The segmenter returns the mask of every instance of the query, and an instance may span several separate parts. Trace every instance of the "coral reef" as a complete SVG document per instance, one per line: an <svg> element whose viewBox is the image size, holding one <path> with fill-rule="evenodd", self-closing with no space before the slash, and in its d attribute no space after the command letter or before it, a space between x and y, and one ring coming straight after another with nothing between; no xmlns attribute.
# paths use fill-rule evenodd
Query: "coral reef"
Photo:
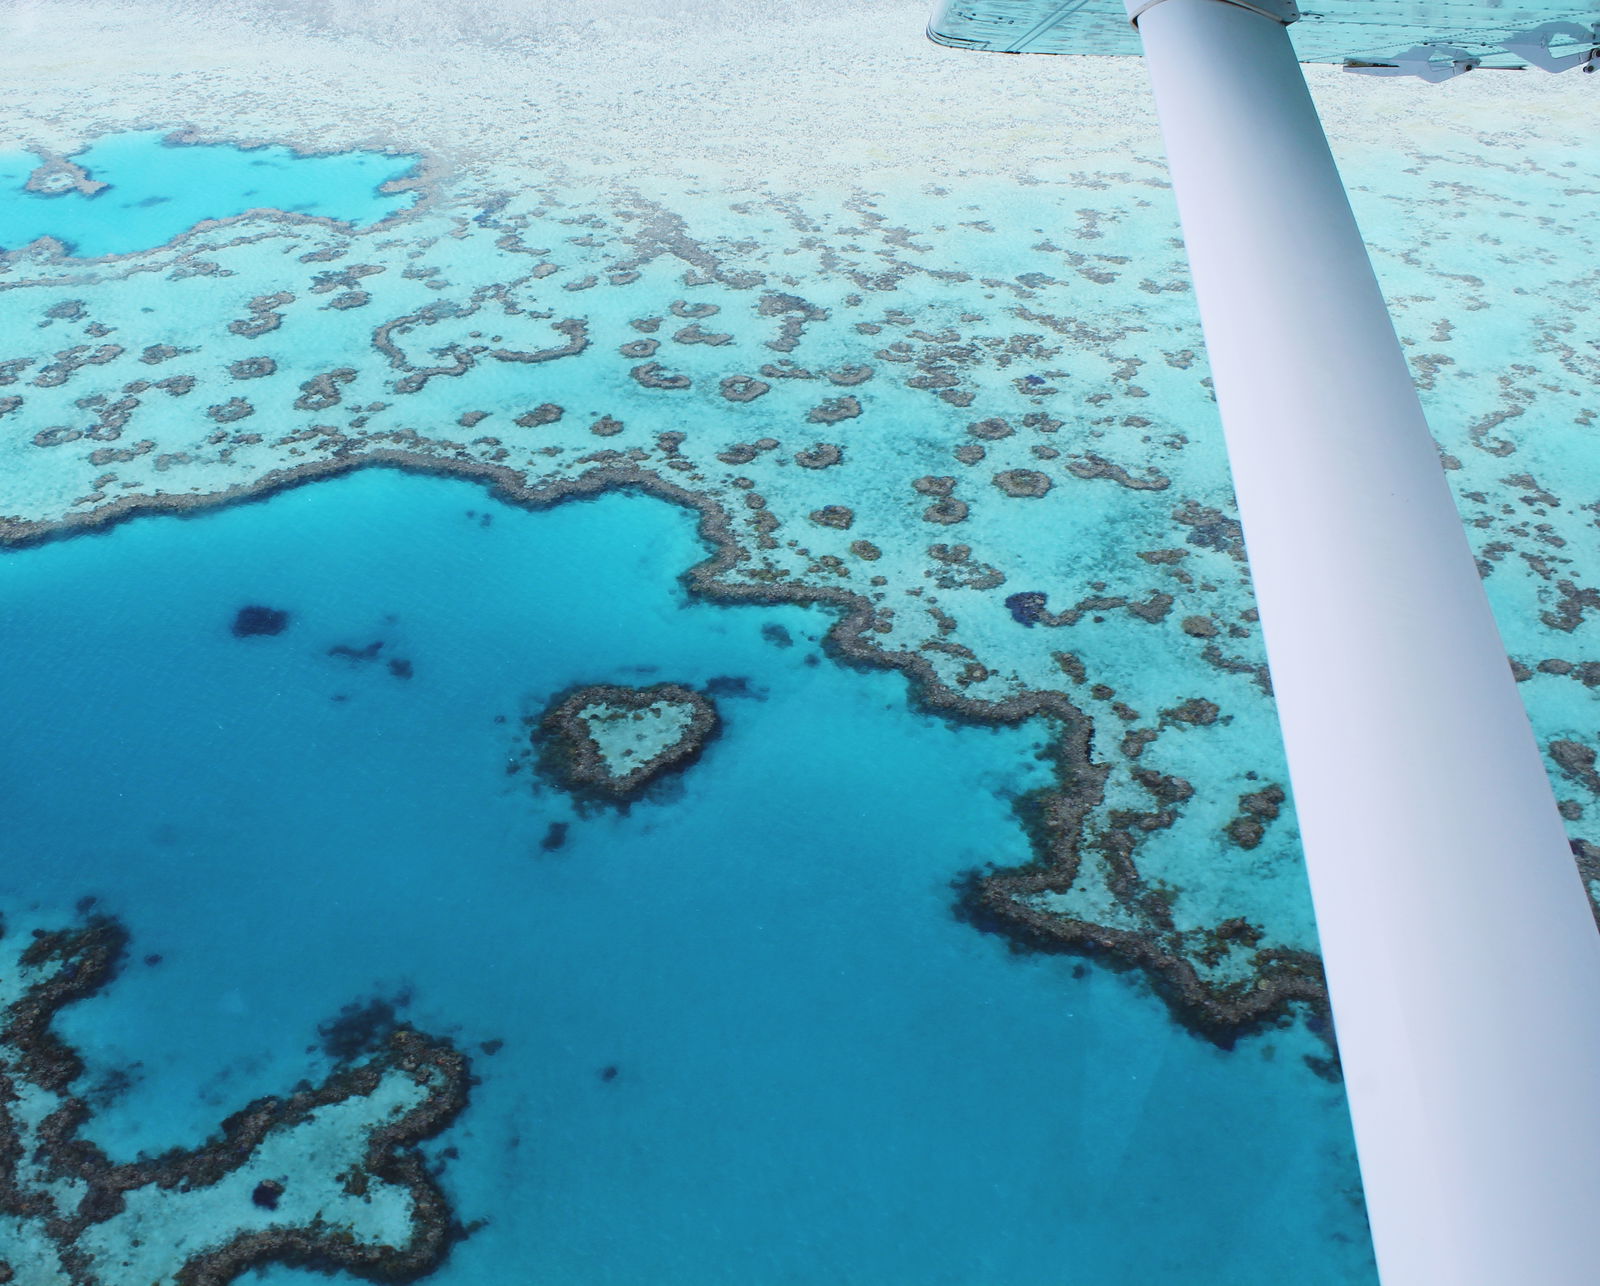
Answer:
<svg viewBox="0 0 1600 1286"><path fill-rule="evenodd" d="M837 660L905 672L920 703L950 718L983 724L1029 700L1052 741L1059 782L1026 872L988 872L962 888L963 914L1017 942L1096 955L1143 970L1183 1020L1221 1039L1291 1005L1320 1006L1310 918L1279 750L1242 539L1215 448L1189 450L1212 411L1173 243L1145 194L1161 187L1159 166L1119 157L1127 169L1030 182L1029 215L1010 216L1002 188L797 200L755 190L730 207L600 184L575 199L559 181L428 199L407 217L364 232L304 219L221 220L143 257L87 265L44 243L0 257L0 288L14 322L0 325L0 545L25 546L156 512L191 512L374 466L474 479L506 502L535 508L627 488L696 510L711 556L684 576L691 591L718 602L815 604L838 614L826 647ZM1500 381L1473 367L1456 314L1476 308L1473 283L1412 271L1416 291L1402 313L1427 381L1497 407L1445 444L1487 578L1528 627L1510 640L1575 828L1600 807L1592 768L1578 751L1600 732L1563 702L1600 673L1581 636L1597 600L1575 536L1593 520L1587 492L1564 498L1529 407L1571 439L1592 425L1593 359L1561 329L1527 317L1543 356ZM1004 238L1004 268L970 265ZM1438 198L1414 185L1408 200L1426 218ZM132 287L162 277L152 305Z"/></svg>
<svg viewBox="0 0 1600 1286"><path fill-rule="evenodd" d="M61 1007L96 992L112 981L128 940L119 923L102 918L77 928L0 931L0 1258L0 1279L38 1286L100 1286L112 1282L221 1286L254 1267L277 1263L395 1282L415 1280L437 1268L450 1244L450 1212L414 1146L445 1128L466 1103L466 1060L448 1044L404 1028L394 1029L376 1053L284 1098L261 1098L235 1113L199 1148L117 1163L80 1135L91 1109L73 1090L82 1062L50 1027Z"/></svg>
<svg viewBox="0 0 1600 1286"><path fill-rule="evenodd" d="M608 684L581 687L557 697L538 721L533 736L542 773L581 800L625 805L639 798L647 788L668 773L680 772L694 763L720 731L721 720L710 698L679 684L665 683L639 688Z"/></svg>

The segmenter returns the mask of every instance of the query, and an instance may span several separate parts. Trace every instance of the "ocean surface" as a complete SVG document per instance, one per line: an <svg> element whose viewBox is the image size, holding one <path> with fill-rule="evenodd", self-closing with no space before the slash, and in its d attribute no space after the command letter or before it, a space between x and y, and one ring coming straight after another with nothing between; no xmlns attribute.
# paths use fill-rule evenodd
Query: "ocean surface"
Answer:
<svg viewBox="0 0 1600 1286"><path fill-rule="evenodd" d="M41 0L0 20L16 62L0 156L0 1005L52 993L48 1028L15 1022L0 1046L28 1159L0 1172L0 1261L26 1286L177 1274L231 1246L219 1279L301 1283L361 1266L455 1286L1374 1286L1359 1176L1324 1012L1313 996L1207 1030L1172 982L1243 1015L1281 956L1316 976L1316 936L1228 472L1142 71L1118 62L965 58L924 44L918 5L848 0L824 14L709 0L664 20L646 5L578 0L557 20L536 5L351 8L309 0L69 5ZM1600 239L1584 116L1540 87L1352 85L1313 75L1577 846L1597 841L1600 361L1592 323ZM583 792L551 745L550 712L576 692L686 687L715 707L715 734L625 805ZM1013 899L1057 950L1029 950L1014 920L973 921L971 894L1042 880ZM423 1096L438 1117L408 1133L403 1104ZM103 975L85 944L126 943Z"/></svg>
<svg viewBox="0 0 1600 1286"><path fill-rule="evenodd" d="M486 1220L432 1280L454 1283L764 1283L1357 1282L1370 1277L1342 1093L1309 1075L1298 1056L1317 1047L1303 1032L1269 1033L1227 1054L1181 1030L1133 980L1059 958L1018 956L951 917L949 883L964 867L1027 857L1007 798L1042 781L1034 731L960 728L908 710L905 679L819 661L823 612L696 603L676 578L704 554L688 513L648 497L616 495L533 513L493 502L473 484L374 470L199 518L155 518L0 558L7 906L67 906L88 895L132 931L131 964L103 994L68 1008L57 1027L84 1055L96 1113L87 1134L116 1157L198 1144L233 1107L328 1070L316 1030L349 1003L403 996L402 1017L469 1050L480 1083L449 1144L445 1181L462 1221ZM526 746L522 717L579 682L707 684L721 676L724 733L663 797L582 817L562 794L507 769ZM290 613L280 635L236 638L229 626L247 603ZM541 847L552 821L571 826L560 849ZM329 655L379 642L379 660ZM132 1073L114 1093L94 1092L118 1068Z"/></svg>

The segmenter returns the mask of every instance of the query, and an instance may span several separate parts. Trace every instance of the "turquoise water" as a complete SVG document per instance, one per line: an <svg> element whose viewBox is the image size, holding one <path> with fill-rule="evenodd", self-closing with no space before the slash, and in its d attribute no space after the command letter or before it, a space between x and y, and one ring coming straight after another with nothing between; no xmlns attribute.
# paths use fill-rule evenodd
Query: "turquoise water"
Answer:
<svg viewBox="0 0 1600 1286"><path fill-rule="evenodd" d="M451 1041L474 1060L470 1106L422 1150L466 1236L431 1281L645 1286L1264 1286L1374 1283L1342 1090L1306 1067L1327 1049L1299 1015L1224 1052L1186 1033L1142 974L1070 957L1017 954L954 917L953 877L1031 858L1013 804L1048 780L1043 721L1001 731L928 718L900 674L841 667L820 646L829 613L696 602L678 578L705 553L688 512L636 494L518 511L464 482L373 469L204 516L153 518L0 556L0 1006L26 933L110 912L132 936L121 974L54 1024L84 1055L85 1135L118 1160L199 1144L245 1103L339 1074L326 1024L364 1004ZM1260 804L1288 782L1174 210L1137 70L1014 60L822 59L738 2L713 40L687 7L657 39L597 63L592 29L511 50L504 12L483 28L499 52L470 53L436 5L424 33L453 74L413 78L414 56L278 25L231 49L184 30L161 69L139 70L110 13L76 15L70 92L47 39L0 111L9 138L98 138L76 161L100 194L21 192L41 156L0 156L0 248L53 234L78 256L0 254L0 545L153 497L202 496L377 451L552 488L618 463L684 488L729 515L731 586L848 589L877 614L865 645L913 656L976 705L1042 691L1082 712L1093 733L1060 764L1084 815L1064 828L1076 867L1030 909L1173 952L1223 995L1248 995L1260 960L1221 927L1249 922L1266 948L1317 949L1292 809ZM1576 841L1598 840L1597 711L1593 291L1600 239L1587 169L1498 89L1452 84L1424 117L1398 115L1342 158ZM571 685L674 682L711 694L724 734L631 811L583 811L530 773L524 722ZM251 1161L233 1206L192 1215L221 1184L136 1193L165 1212L142 1247L217 1245L259 1215ZM394 141L427 162L428 201L411 212L409 155L180 144L108 128L187 118L194 137ZM48 1222L0 1192L0 1262L29 1286L55 1286ZM312 1149L284 1167L291 1224L345 1175ZM48 1105L0 1104L26 1165ZM1347 136L1374 103L1346 77L1326 115ZM238 638L228 628L246 605L284 614L281 633ZM348 1155L386 1108L374 1090L337 1141ZM1005 602L1046 595L1056 621L1019 622ZM337 73L305 79L307 47L338 55ZM1005 488L1020 469L1050 481L1046 496ZM770 388L749 402L722 391L759 373ZM132 1241L112 1217L78 1240ZM0 1075L15 1075L16 1029L0 1045ZM246 1280L313 1281L279 1265ZM941 486L964 512L928 515ZM195 236L197 222L263 212Z"/></svg>
<svg viewBox="0 0 1600 1286"><path fill-rule="evenodd" d="M644 497L615 495L535 513L507 508L466 483L371 470L197 518L153 518L0 558L0 792L7 800L0 903L62 912L87 893L131 928L132 960L120 979L57 1023L85 1055L97 1113L85 1132L116 1157L197 1141L244 1101L327 1071L315 1029L352 1000L408 993L407 1019L472 1051L480 1082L461 1121L431 1146L461 1221L486 1220L432 1279L442 1283L858 1284L862 1286L1365 1283L1372 1277L1341 1090L1312 1078L1298 1055L1317 1051L1302 1030L1271 1032L1225 1054L1179 1030L1139 982L1064 959L1018 956L951 918L949 880L975 863L1026 858L1009 799L1045 779L1036 755L1047 730L961 728L912 712L899 675L846 670L818 656L824 613L692 602L676 578L703 554L690 513ZM674 787L626 812L579 816L564 797L506 768L524 746L520 719L572 683L677 681L701 688L720 675L751 694L717 696L726 732ZM282 634L236 639L228 627L246 603L289 612ZM412 676L329 653L378 641ZM552 821L571 826L559 850L542 847Z"/></svg>
<svg viewBox="0 0 1600 1286"><path fill-rule="evenodd" d="M69 159L106 187L90 196L73 190L51 195L23 190L41 158L27 153L0 153L0 251L14 250L44 235L63 241L74 257L89 258L159 247L204 220L225 219L254 209L327 217L360 226L404 210L413 200L411 193L387 194L378 189L412 173L415 159L368 151L306 157L277 144L251 147L166 142L166 130L106 135Z"/></svg>

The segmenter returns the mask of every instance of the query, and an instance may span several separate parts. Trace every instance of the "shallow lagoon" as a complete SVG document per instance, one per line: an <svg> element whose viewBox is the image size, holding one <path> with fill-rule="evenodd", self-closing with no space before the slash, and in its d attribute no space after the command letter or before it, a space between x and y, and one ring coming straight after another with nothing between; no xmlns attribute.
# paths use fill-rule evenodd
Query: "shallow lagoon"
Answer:
<svg viewBox="0 0 1600 1286"><path fill-rule="evenodd" d="M360 151L306 157L277 144L250 147L170 141L166 130L108 134L68 159L94 182L109 185L89 195L73 189L42 193L23 190L41 158L29 153L0 153L0 251L17 249L44 235L62 241L78 259L126 254L163 245L203 221L227 218L256 209L323 217L362 226L400 212L412 203L412 194L381 190L411 174L415 158Z"/></svg>
<svg viewBox="0 0 1600 1286"><path fill-rule="evenodd" d="M436 1278L446 1282L1138 1283L1372 1282L1341 1095L1300 1062L1321 1049L1302 1031L1273 1032L1225 1055L1182 1033L1142 982L1067 960L1017 956L950 918L952 875L1028 857L1009 798L1042 781L1041 730L958 729L913 713L898 675L844 671L818 654L825 613L691 603L675 577L702 554L687 514L635 496L523 515L465 485L371 471L219 515L155 520L0 558L0 641L11 760L0 785L16 806L0 897L63 924L86 893L130 926L130 967L59 1026L88 1053L93 1136L118 1157L201 1139L242 1102L328 1070L316 1028L353 1001L405 998L401 1016L471 1052L482 1083L462 1120L430 1146L462 1222L484 1220ZM5 388L6 513L48 518L137 494L212 491L287 462L274 438L311 420L336 423L356 453L391 429L462 439L463 410L487 410L519 468L560 470L540 452L651 451L659 431L690 428L696 482L731 499L717 453L770 430L785 448L742 466L800 542L841 556L858 534L883 547L851 584L883 572L912 646L929 540L966 540L1015 581L992 594L939 587L964 642L1033 683L1067 688L1050 648L1073 648L1089 675L1068 693L1095 717L1110 761L1121 725L1096 682L1147 716L1200 691L1220 698L1230 731L1177 729L1139 762L1197 784L1180 821L1143 841L1141 871L1182 886L1185 914L1206 924L1260 907L1313 942L1289 816L1254 863L1223 848L1241 772L1281 777L1271 709L1248 670L1208 671L1180 621L1192 611L1245 622L1241 567L1172 523L1180 498L1229 508L1217 445L1157 166L1135 155L1129 174L926 189L731 207L723 190L650 194L685 226L624 282L637 250L609 189L555 182L513 149L512 204L456 198L371 239L309 222L253 222L112 267L19 263L0 355L34 358ZM718 698L728 732L686 776L628 814L579 817L556 791L532 791L517 720L575 681L707 683L721 676L750 689ZM1467 439L1503 353L1541 342L1535 291L1486 328L1421 265L1392 265L1402 321L1431 349L1440 440L1467 460L1455 479L1498 499L1508 464ZM708 248L827 309L793 359L820 370L881 361L861 418L823 429L806 414L833 387L782 380L754 406L728 406L717 380L778 357L756 293L684 269ZM373 327L437 303L447 307L399 338L416 367L482 337L532 350L557 341L546 316L587 318L589 351L537 368L488 362L399 400ZM1061 609L1099 580L1140 597L1163 585L1180 596L1169 624L1091 615L1069 630L1024 629L1002 606L1010 589L1046 590ZM280 156L293 182L274 202L291 210L312 172L357 156L154 145L150 158L204 168L204 190L261 198L262 157ZM1060 385L1061 433L989 442L981 469L951 458L970 418L1036 410L1036 370ZM1513 609L1512 650L1529 662L1583 649L1536 626L1549 594L1506 562L1489 585ZM959 322L963 346L1049 331L1014 364L954 349L970 414L912 383ZM1521 460L1587 498L1585 419L1528 433ZM1048 443L1166 472L1171 492L1136 494L1023 453ZM28 444L123 396L144 398L119 447ZM655 392L628 378L639 317L661 313L663 362L695 379L694 391ZM97 198L39 198L41 209L153 220L171 209L127 180ZM973 514L955 529L928 527L912 475L955 473ZM1589 715L1572 683L1542 669L1526 686L1545 731ZM727 346L683 347L669 305L716 301ZM344 361L356 369L341 409L295 407L303 380ZM1000 501L989 478L1016 464L1052 471L1049 500ZM226 624L249 601L292 613L283 636L234 640ZM1137 549L1181 545L1198 590L1129 563ZM795 446L843 440L850 468L816 474L785 467ZM377 198L375 172L347 209L301 209L368 224L409 198ZM294 295L279 329L234 329L273 291ZM823 500L856 507L848 537L805 521ZM561 427L506 424L543 398L570 408ZM228 439L215 413L241 394L256 408ZM330 302L345 255L379 267ZM64 359L89 338L120 354L79 368ZM1253 663L1257 644L1232 624L1221 647ZM585 424L607 413L628 430L597 444ZM136 387L159 376L194 383L183 397ZM272 378L240 384L234 361L277 366ZM1107 809L1150 807L1126 781ZM1431 191L1405 219L1439 220Z"/></svg>
<svg viewBox="0 0 1600 1286"><path fill-rule="evenodd" d="M91 1085L131 1064L133 1085L102 1093L90 1134L116 1155L196 1141L239 1104L324 1070L315 1028L352 1000L410 992L409 1020L472 1051L481 1082L462 1121L433 1144L462 1221L487 1220L432 1281L501 1283L510 1271L553 1282L1178 1283L1370 1282L1342 1094L1305 1070L1303 1032L1270 1033L1227 1055L1181 1032L1138 983L1061 959L1018 957L950 917L948 880L967 866L1026 856L1007 798L1041 780L1040 729L962 729L909 711L903 678L842 669L816 653L825 614L691 602L675 578L702 554L690 514L642 497L613 496L534 514L501 506L466 484L374 470L197 519L154 519L0 558L0 709L4 709L5 902L61 909L88 893L131 927L133 964L58 1025L87 1055ZM570 683L710 680L741 677L756 696L719 696L726 732L672 789L623 813L577 816L561 796L506 768L521 747L520 719ZM228 625L246 602L291 612L282 635L235 639ZM328 653L379 641L413 676ZM571 823L566 845L546 853L540 841L553 820ZM784 649L762 634L776 624L795 641Z"/></svg>

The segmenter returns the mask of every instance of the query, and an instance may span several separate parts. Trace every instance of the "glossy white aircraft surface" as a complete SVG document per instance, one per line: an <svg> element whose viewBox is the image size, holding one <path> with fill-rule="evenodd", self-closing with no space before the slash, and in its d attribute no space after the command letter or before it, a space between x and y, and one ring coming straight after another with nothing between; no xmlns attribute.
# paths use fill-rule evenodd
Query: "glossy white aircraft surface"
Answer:
<svg viewBox="0 0 1600 1286"><path fill-rule="evenodd" d="M1600 41L1600 0L1553 0L1547 3L1487 3L1476 0L1306 0L1290 35L1301 61L1384 65L1405 71L1399 60L1417 61L1417 51L1426 50L1441 70L1464 62L1472 67L1565 69L1584 65ZM1140 54L1139 35L1126 19L1123 0L941 0L927 32L938 43L993 52L1072 54Z"/></svg>

